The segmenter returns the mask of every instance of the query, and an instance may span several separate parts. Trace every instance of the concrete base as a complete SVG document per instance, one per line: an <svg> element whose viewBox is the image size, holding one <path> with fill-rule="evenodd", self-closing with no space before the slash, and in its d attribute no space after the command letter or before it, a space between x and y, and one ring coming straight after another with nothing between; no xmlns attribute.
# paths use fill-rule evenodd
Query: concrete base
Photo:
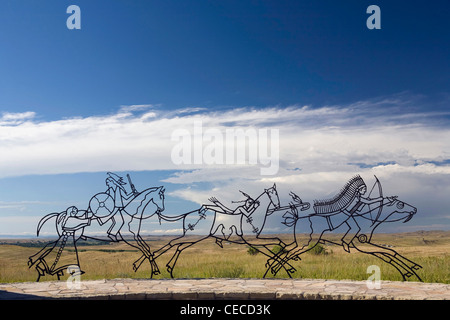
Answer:
<svg viewBox="0 0 450 320"><path fill-rule="evenodd" d="M0 284L0 300L73 299L130 300L172 300L213 300L223 299L244 300L250 299L263 300L279 299L288 300L450 300L450 285L433 283L401 282L381 281L379 289L368 287L366 281L312 280L304 279L215 279L123 279L88 281L84 281L69 284L64 281L59 281L32 283L18 283Z"/></svg>

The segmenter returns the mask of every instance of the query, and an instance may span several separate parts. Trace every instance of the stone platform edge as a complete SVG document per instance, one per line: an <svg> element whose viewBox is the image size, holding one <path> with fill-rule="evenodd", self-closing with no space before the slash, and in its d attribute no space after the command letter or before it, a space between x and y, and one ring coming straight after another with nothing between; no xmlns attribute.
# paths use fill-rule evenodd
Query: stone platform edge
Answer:
<svg viewBox="0 0 450 320"><path fill-rule="evenodd" d="M368 287L367 281L299 279L235 279L213 278L211 279L128 279L94 280L67 283L62 281L11 283L0 284L0 300L33 300L50 299L89 300L93 299L108 300L215 300L221 299L244 300L271 300L275 299L290 300L450 300L450 285L437 283L380 281L380 289Z"/></svg>

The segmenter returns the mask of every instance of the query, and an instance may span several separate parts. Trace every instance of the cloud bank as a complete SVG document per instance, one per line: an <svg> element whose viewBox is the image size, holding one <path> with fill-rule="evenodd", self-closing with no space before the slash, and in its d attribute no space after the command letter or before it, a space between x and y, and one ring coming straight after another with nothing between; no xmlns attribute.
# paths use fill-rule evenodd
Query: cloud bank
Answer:
<svg viewBox="0 0 450 320"><path fill-rule="evenodd" d="M237 200L239 189L258 195L262 189L276 182L283 202L291 190L310 201L335 193L353 174L360 174L372 184L374 174L382 181L387 193L396 194L411 202L418 201L428 211L432 211L435 226L445 226L444 221L449 221L447 196L450 192L450 112L427 112L425 108L416 106L413 99L400 95L341 106L325 106L316 108L296 105L284 107L246 108L229 108L220 111L194 107L168 111L154 105L123 106L114 114L46 121L39 121L36 112L14 113L3 113L0 120L0 177L40 174L90 172L159 170L180 170L163 182L181 186L170 195L201 204L210 196L219 194L223 201ZM203 127L225 132L228 128L279 129L279 172L273 176L261 176L260 165L206 164L175 165L170 156L176 143L171 138L171 133L180 128L192 132L195 121L202 121Z"/></svg>
<svg viewBox="0 0 450 320"><path fill-rule="evenodd" d="M115 114L49 121L38 121L35 112L15 113L4 113L0 118L0 177L20 175L101 171L179 169L171 160L171 151L176 143L171 140L171 133L180 128L192 131L195 121L201 121L205 128L213 128L223 132L230 128L278 129L280 133L280 161L283 169L301 168L305 172L329 171L351 166L372 167L381 164L396 164L407 167L430 163L437 165L450 159L450 129L447 123L442 124L442 119L450 117L449 112L401 112L404 103L391 98L379 101L365 101L346 106L338 106L315 108L300 106L256 108L236 108L223 111L210 111L199 108L188 108L167 112L152 105L124 106ZM203 164L199 166L191 165L181 169L203 169L214 167Z"/></svg>

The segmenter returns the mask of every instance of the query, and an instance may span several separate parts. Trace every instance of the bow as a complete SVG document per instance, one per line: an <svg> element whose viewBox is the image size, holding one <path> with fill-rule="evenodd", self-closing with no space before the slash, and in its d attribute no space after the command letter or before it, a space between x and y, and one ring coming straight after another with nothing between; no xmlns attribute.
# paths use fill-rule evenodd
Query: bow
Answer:
<svg viewBox="0 0 450 320"><path fill-rule="evenodd" d="M378 178L374 175L376 180L368 196L368 198L371 198L371 195L375 188L375 186L378 186L378 189L379 197L381 197L380 204L378 208L378 211L375 219L372 219L372 210L370 209L370 212L372 223L372 227L377 220L378 222L378 218L380 217L383 205L383 193L381 184ZM370 207L370 205L369 204L369 209Z"/></svg>

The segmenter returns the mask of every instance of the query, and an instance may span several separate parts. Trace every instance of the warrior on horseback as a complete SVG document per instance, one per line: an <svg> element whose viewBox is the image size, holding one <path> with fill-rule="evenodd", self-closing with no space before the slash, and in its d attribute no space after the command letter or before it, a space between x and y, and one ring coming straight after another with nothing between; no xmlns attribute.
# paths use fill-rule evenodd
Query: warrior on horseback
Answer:
<svg viewBox="0 0 450 320"><path fill-rule="evenodd" d="M101 192L93 196L89 202L88 210L79 210L75 207L70 207L65 211L48 214L39 221L37 232L38 237L43 225L54 217L56 221L56 229L59 239L50 243L37 253L29 258L28 267L35 266L38 273L38 280L45 274L62 276L66 267L75 266L79 268L78 254L75 243L80 239L84 240L89 239L105 241L105 234L113 241L123 241L141 251L145 259L149 260L152 270L152 275L160 273L158 269L149 246L143 239L140 234L142 220L155 215L159 218L164 210L164 187L153 187L137 192L128 175L131 191L127 192L123 178L113 173L109 173L106 182L108 188L106 192ZM94 228L94 233L85 233L85 227ZM74 246L74 250L69 251L64 249L68 245ZM69 265L64 262L68 260L72 261Z"/></svg>
<svg viewBox="0 0 450 320"><path fill-rule="evenodd" d="M358 175L350 179L347 183L336 196L327 200L316 200L314 203L314 208L315 214L325 216L328 224L329 230L333 230L338 228L345 223L348 227L347 231L341 239L342 245L345 251L349 252L349 246L360 231L360 227L355 219L361 212L364 206L380 202L384 199L381 197L371 199L369 196L364 196L367 191L367 187L363 179ZM392 202L396 198L388 198L388 200Z"/></svg>
<svg viewBox="0 0 450 320"><path fill-rule="evenodd" d="M214 206L204 205L205 208L215 210L216 212L223 213L229 215L234 215L239 216L246 217L246 221L252 226L254 231L257 232L259 229L252 224L252 218L250 217L255 210L259 207L260 203L258 200L255 200L249 195L244 192L240 191L243 195L247 197L247 199L239 201L233 201L233 203L245 203L237 207L234 210L230 209L224 205L214 197L211 197L209 200L214 203ZM242 236L242 226L240 222L238 225L233 225L229 228L230 233L228 237L232 234L232 229L235 229L235 231L238 236ZM223 233L226 230L222 230Z"/></svg>
<svg viewBox="0 0 450 320"><path fill-rule="evenodd" d="M267 274L270 270L274 276L290 260L298 261L303 253L308 252L318 244L329 243L342 246L344 250L348 252L350 247L359 252L369 254L380 259L396 268L401 274L404 280L413 275L422 281L415 271L422 267L393 250L372 242L372 235L379 226L389 222L403 221L407 222L416 214L417 209L400 200L396 196L388 197L383 197L381 185L378 178L371 190L366 197L367 188L361 177L357 176L349 181L337 196L330 200L315 202L313 213L300 214L294 206L282 216L286 219L282 223L289 227L293 227L294 241L285 248L286 253L279 256L278 260L272 259L268 262ZM330 236L330 231L337 231L342 230L345 234L339 242ZM304 234L305 230L310 235L306 239L297 238L297 233ZM371 198L378 185L378 195Z"/></svg>
<svg viewBox="0 0 450 320"><path fill-rule="evenodd" d="M111 212L111 214L105 217L99 218L99 221L102 225L111 219L112 223L107 232L109 238L116 242L118 241L117 236L118 232L122 227L124 223L123 213L124 205L124 200L128 200L136 194L132 193L128 193L124 187L126 184L123 180L123 178L114 173L108 172L108 177L106 180L106 184L108 188L106 192L114 201L114 208Z"/></svg>
<svg viewBox="0 0 450 320"><path fill-rule="evenodd" d="M244 204L234 209L234 210L230 209L224 205L214 197L209 198L209 201L213 202L215 206L216 206L223 210L223 213L228 214L236 215L239 214L244 214L245 216L249 216L259 205L259 201L256 201L250 196L244 192L240 191L243 195L247 197L247 199L239 201L231 201L234 203L240 203L244 202ZM210 206L206 205L204 206L210 208Z"/></svg>

